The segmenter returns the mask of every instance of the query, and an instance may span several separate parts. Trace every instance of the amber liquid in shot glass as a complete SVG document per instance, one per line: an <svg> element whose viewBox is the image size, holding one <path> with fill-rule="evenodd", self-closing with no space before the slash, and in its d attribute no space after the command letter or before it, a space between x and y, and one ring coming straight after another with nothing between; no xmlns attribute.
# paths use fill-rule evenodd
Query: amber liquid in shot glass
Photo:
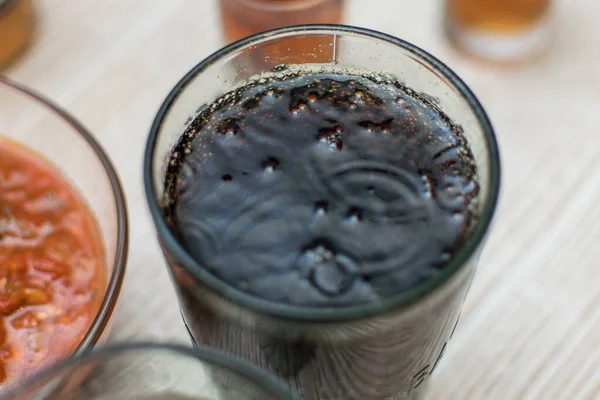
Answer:
<svg viewBox="0 0 600 400"><path fill-rule="evenodd" d="M446 30L449 38L458 48L476 56L493 60L509 61L522 59L539 54L548 44L550 32L550 17L551 0L447 0L445 20Z"/></svg>
<svg viewBox="0 0 600 400"><path fill-rule="evenodd" d="M269 30L286 26L309 24L338 24L342 23L344 0L220 0L220 8L224 37L227 42L233 42L254 34ZM335 52L335 45L330 37L326 36L320 37L311 36L303 40L296 40L292 47L273 45L266 49L261 49L260 54L255 54L253 58L258 62L269 64L269 59L276 59L289 58L289 63L320 62L328 63L333 60Z"/></svg>

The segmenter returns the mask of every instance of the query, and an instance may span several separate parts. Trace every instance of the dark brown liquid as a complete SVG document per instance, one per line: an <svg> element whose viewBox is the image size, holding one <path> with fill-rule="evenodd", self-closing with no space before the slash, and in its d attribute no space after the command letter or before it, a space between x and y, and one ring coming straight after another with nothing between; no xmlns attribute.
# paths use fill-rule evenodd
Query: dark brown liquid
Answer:
<svg viewBox="0 0 600 400"><path fill-rule="evenodd" d="M271 301L302 306L345 306L369 303L400 294L438 274L461 247L475 219L474 212L478 191L472 154L460 130L429 100L396 82L381 82L380 78L330 74L313 74L280 79L263 79L224 97L200 114L174 150L167 175L167 213L180 240L200 265L224 281L241 290Z"/></svg>

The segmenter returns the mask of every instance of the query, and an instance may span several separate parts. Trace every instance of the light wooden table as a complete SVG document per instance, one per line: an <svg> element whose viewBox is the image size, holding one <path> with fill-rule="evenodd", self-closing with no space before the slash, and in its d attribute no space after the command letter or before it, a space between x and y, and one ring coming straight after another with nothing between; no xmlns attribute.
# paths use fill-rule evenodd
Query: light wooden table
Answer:
<svg viewBox="0 0 600 400"><path fill-rule="evenodd" d="M537 64L505 71L475 64L450 51L440 32L440 0L370 0L350 1L346 20L351 24L374 28L409 40L443 59L468 82L488 110L497 131L503 158L503 192L496 220L454 339L432 380L431 399L551 399L600 399L600 186L600 29L597 24L600 2L592 0L556 0L558 31L551 53ZM98 137L116 165L127 192L131 223L131 247L128 274L116 320L115 340L156 339L187 342L172 289L156 241L142 189L141 163L143 146L153 116L170 88L190 67L222 45L215 2L206 0L39 0L41 23L38 39L31 51L7 72L9 76L42 92L72 112Z"/></svg>

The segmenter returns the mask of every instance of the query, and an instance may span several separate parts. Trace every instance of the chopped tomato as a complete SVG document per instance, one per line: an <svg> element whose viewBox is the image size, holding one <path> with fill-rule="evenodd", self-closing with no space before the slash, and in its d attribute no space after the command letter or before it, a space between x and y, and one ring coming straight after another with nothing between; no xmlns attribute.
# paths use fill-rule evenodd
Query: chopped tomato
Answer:
<svg viewBox="0 0 600 400"><path fill-rule="evenodd" d="M70 355L80 342L92 323L103 297L105 285L105 262L102 242L96 221L78 194L61 175L58 171L36 154L16 144L0 139L0 386L29 374L45 364Z"/></svg>

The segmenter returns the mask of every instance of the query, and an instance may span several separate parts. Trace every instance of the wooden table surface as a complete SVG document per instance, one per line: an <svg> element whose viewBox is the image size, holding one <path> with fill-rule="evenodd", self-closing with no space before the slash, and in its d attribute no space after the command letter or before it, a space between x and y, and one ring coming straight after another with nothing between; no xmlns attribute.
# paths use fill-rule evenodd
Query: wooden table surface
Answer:
<svg viewBox="0 0 600 400"><path fill-rule="evenodd" d="M432 380L431 399L600 399L600 245L600 106L600 29L597 25L600 2L593 0L556 0L556 36L549 53L537 63L517 68L503 69L474 63L451 51L440 30L440 0L374 0L349 1L346 23L377 29L407 39L441 58L466 80L486 107L496 128L503 158L503 187L498 213L453 341ZM116 165L127 192L131 227L129 270L115 322L114 340L160 339L187 342L175 298L160 254L143 194L141 169L142 151L152 118L171 87L189 68L223 44L214 0L39 0L40 25L35 45L6 74L54 99L81 120L98 138Z"/></svg>

